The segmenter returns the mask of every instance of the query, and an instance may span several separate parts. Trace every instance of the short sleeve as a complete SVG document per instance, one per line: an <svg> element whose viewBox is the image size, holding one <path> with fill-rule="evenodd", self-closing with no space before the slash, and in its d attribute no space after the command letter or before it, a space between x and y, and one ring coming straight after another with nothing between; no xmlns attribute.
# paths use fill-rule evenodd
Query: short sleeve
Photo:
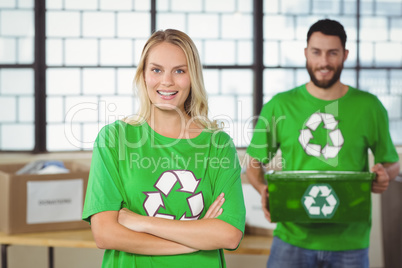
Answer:
<svg viewBox="0 0 402 268"><path fill-rule="evenodd" d="M394 145L391 138L389 130L389 121L387 112L385 108L379 100L375 97L377 109L372 109L372 111L376 113L374 117L375 119L373 126L370 144L370 148L374 155L375 159L375 163L391 163L398 162L399 158Z"/></svg>
<svg viewBox="0 0 402 268"><path fill-rule="evenodd" d="M274 116L274 111L275 103L274 105L274 99L264 105L254 129L253 135L250 143L247 149L247 154L262 163L267 164L275 155L279 147L276 130Z"/></svg>
<svg viewBox="0 0 402 268"><path fill-rule="evenodd" d="M225 193L225 201L222 206L223 212L218 218L228 223L244 232L245 224L245 210L244 199L240 175L241 171L238 155L232 140L226 133L222 132L214 138L217 146L215 155L211 155L209 161L210 161L209 166L210 172L216 179L214 187L214 199L221 193Z"/></svg>
<svg viewBox="0 0 402 268"><path fill-rule="evenodd" d="M119 143L118 134L122 125L116 124L111 124L106 126L100 131L94 144L88 183L84 205L82 219L86 221L90 222L90 217L95 214L104 211L118 210L122 207L124 192L121 183L118 166L118 151Z"/></svg>

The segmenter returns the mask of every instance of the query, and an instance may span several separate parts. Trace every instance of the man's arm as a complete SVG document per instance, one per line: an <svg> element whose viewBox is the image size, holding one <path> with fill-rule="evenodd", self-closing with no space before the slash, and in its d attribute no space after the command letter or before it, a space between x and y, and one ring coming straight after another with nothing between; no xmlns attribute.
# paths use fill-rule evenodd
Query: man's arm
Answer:
<svg viewBox="0 0 402 268"><path fill-rule="evenodd" d="M384 164L379 163L375 165L372 167L372 171L376 173L377 175L375 180L373 181L372 186L372 192L375 193L383 193L388 187L390 181L394 179L395 179L399 172L400 168L399 162L394 162L396 163L382 163Z"/></svg>
<svg viewBox="0 0 402 268"><path fill-rule="evenodd" d="M264 177L264 171L262 165L259 161L255 159L248 155L249 159L246 171L247 177L247 178L251 185L260 193L261 197L261 203L265 218L269 221L271 221L270 214L267 207L268 195L268 190Z"/></svg>

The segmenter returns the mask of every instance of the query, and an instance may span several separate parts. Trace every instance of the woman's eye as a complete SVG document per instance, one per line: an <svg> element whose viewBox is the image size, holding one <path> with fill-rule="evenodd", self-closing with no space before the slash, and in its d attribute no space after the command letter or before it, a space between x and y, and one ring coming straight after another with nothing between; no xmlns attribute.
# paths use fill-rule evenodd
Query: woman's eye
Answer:
<svg viewBox="0 0 402 268"><path fill-rule="evenodd" d="M179 69L175 71L177 72L176 73L180 74L184 73L184 70L180 69Z"/></svg>
<svg viewBox="0 0 402 268"><path fill-rule="evenodd" d="M152 71L152 72L156 73L160 73L161 71L161 70L157 68L153 68Z"/></svg>

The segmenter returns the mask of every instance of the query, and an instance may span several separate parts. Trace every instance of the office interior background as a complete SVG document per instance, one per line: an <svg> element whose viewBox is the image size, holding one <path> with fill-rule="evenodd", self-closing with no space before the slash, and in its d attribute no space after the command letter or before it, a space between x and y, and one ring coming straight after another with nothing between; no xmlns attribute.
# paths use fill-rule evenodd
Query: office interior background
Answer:
<svg viewBox="0 0 402 268"><path fill-rule="evenodd" d="M204 79L209 98L210 117L222 121L240 151L247 147L252 135L253 124L264 103L276 94L308 82L309 77L305 67L304 51L308 29L317 19L329 18L341 21L349 37L346 46L350 52L341 77L342 82L374 94L381 100L388 112L392 139L400 152L402 138L402 0L141 0L0 0L0 153L21 152L29 153L90 152L97 134L104 125L135 113L138 107L137 99L133 93L132 82L143 45L154 30L172 28L186 32L196 43L204 66ZM100 251L58 249L57 267L66 267L73 262L76 267L99 267L101 259ZM31 264L33 257L42 266L44 249L29 249L31 258L17 258L29 248L25 246L10 253L21 263ZM252 266L257 256L240 257L232 255L228 261L230 267L241 267L242 263ZM372 267L382 267L381 244L373 245ZM264 264L267 256L259 256L259 263ZM16 262L14 267L28 267ZM379 240L375 232L373 241Z"/></svg>

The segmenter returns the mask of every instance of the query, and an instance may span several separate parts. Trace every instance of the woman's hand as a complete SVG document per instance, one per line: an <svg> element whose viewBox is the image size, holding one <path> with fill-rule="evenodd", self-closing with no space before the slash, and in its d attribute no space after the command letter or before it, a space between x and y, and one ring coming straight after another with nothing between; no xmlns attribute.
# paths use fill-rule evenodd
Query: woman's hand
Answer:
<svg viewBox="0 0 402 268"><path fill-rule="evenodd" d="M211 205L203 218L204 219L210 219L215 218L221 215L223 211L223 210L221 207L225 200L224 197L224 193L221 193L217 198Z"/></svg>
<svg viewBox="0 0 402 268"><path fill-rule="evenodd" d="M143 230L141 227L141 220L143 216L131 211L126 208L121 208L118 214L118 223L122 225L131 230L138 232L143 232Z"/></svg>

